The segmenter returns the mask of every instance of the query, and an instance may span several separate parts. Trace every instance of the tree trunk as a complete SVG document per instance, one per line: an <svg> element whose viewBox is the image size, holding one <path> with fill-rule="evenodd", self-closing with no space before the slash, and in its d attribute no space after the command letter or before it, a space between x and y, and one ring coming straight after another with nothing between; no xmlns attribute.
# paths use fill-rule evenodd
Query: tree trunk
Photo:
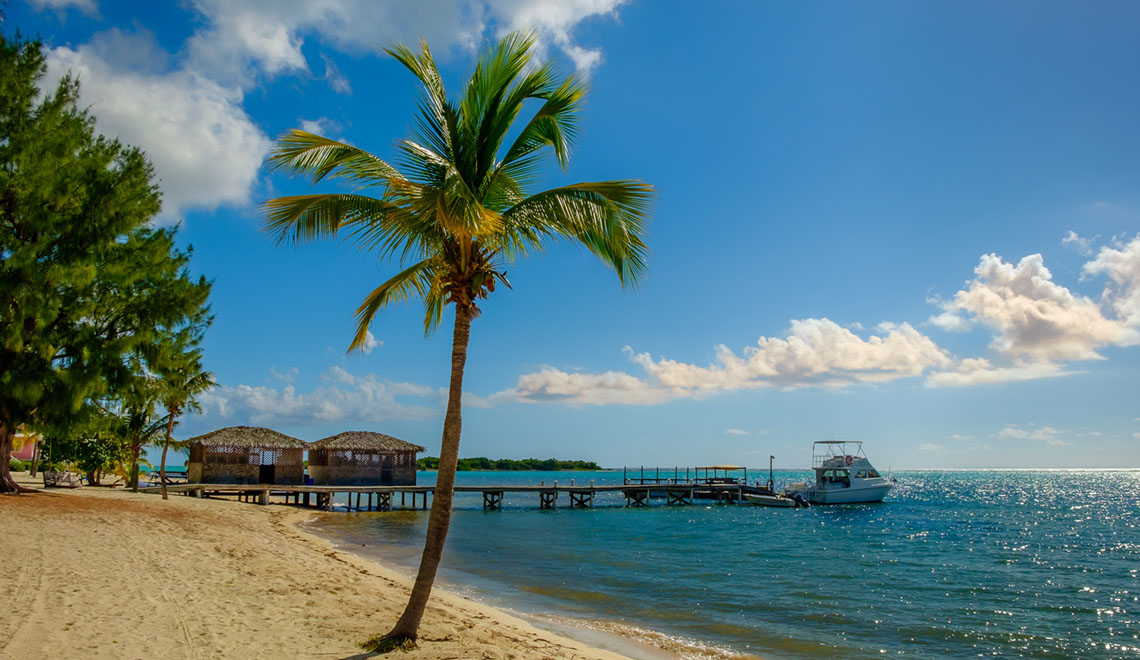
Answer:
<svg viewBox="0 0 1140 660"><path fill-rule="evenodd" d="M0 424L0 493L17 494L23 492L36 492L30 489L25 488L16 483L10 472L9 463L11 459L15 430L18 425L11 420L2 420Z"/></svg>
<svg viewBox="0 0 1140 660"><path fill-rule="evenodd" d="M468 305L456 304L450 385L443 431L439 465L422 558L413 588L406 608L394 627L384 638L390 643L416 639L419 625L427 605L441 557L449 527L462 424L461 411L462 385L473 309Z"/></svg>
<svg viewBox="0 0 1140 660"><path fill-rule="evenodd" d="M140 441L132 441L131 452L132 461L131 468L128 480L132 491L138 493L139 471L139 460L141 453L142 446Z"/></svg>
<svg viewBox="0 0 1140 660"><path fill-rule="evenodd" d="M165 467L168 449L171 440L175 419L176 411L173 406L169 413L169 418L165 436L163 450L160 465L160 479L162 499L167 500L168 498Z"/></svg>
<svg viewBox="0 0 1140 660"><path fill-rule="evenodd" d="M41 449L39 440L36 440L34 444L33 455L30 470L30 477L35 478L37 475L41 454Z"/></svg>

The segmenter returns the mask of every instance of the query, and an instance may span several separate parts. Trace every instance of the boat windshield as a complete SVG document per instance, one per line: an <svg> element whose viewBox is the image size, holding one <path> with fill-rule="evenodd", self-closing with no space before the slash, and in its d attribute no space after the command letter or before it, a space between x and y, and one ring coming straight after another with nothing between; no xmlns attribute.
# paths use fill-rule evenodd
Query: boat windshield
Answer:
<svg viewBox="0 0 1140 660"><path fill-rule="evenodd" d="M858 459L866 460L862 447L862 441L818 441L813 444L813 468L817 468L841 466L850 466Z"/></svg>

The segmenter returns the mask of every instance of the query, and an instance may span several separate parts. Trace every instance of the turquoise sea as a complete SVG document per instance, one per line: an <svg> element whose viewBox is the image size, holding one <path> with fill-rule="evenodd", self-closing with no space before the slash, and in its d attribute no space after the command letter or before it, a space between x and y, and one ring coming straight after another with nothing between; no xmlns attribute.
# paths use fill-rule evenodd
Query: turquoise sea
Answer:
<svg viewBox="0 0 1140 660"><path fill-rule="evenodd" d="M693 657L730 657L735 654L777 659L903 656L919 658L1140 658L1140 470L1060 471L984 470L895 472L900 484L883 504L784 509L702 503L692 506L627 509L621 496L597 499L593 509L538 510L537 495L507 496L503 511L483 511L479 494L458 496L441 575L446 587L553 624L624 632L657 631ZM428 512L395 511L383 513L340 513L323 516L315 528L346 549L411 573L418 561ZM461 485L570 482L622 483L622 472L459 473ZM776 485L806 478L809 472L776 472ZM434 473L419 474L421 484L434 482Z"/></svg>

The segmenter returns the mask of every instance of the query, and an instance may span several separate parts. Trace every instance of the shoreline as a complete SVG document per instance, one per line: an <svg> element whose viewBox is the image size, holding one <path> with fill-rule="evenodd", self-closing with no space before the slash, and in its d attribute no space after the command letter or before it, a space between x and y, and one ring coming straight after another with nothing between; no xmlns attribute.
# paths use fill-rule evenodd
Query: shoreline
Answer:
<svg viewBox="0 0 1140 660"><path fill-rule="evenodd" d="M491 609L553 634L567 637L590 647L641 660L678 660L682 658L699 658L703 660L720 660L724 658L744 658L748 656L703 645L685 643L663 633L606 621L532 612L513 605L500 594L497 599L478 585L449 581L441 569L441 575L437 575L433 595L442 594ZM339 515L299 510L298 517L292 520L300 532L334 549L368 565L377 566L410 584L413 580L416 567L403 564L381 564L375 557L355 551L352 545L335 540L332 533L320 529L323 515ZM499 602L488 602L488 595Z"/></svg>
<svg viewBox="0 0 1140 660"><path fill-rule="evenodd" d="M12 614L0 620L0 655L19 660L54 656L59 649L92 658L154 657L171 658L367 658L357 644L392 624L404 606L411 581L396 571L342 549L301 527L313 512L177 496L165 502L159 496L108 489L56 490L0 498L0 552L9 560L0 591ZM414 658L485 658L630 660L626 656L544 629L508 612L435 588L422 625ZM20 479L24 486L34 485L25 473Z"/></svg>

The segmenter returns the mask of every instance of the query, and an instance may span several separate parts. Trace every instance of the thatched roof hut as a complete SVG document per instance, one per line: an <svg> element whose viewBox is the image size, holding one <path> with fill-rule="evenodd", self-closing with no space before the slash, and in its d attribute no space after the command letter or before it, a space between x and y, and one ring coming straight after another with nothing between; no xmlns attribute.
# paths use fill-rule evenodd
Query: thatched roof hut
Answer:
<svg viewBox="0 0 1140 660"><path fill-rule="evenodd" d="M416 481L416 454L426 448L381 433L362 431L348 431L319 440L309 445L309 474L316 485L414 485Z"/></svg>
<svg viewBox="0 0 1140 660"><path fill-rule="evenodd" d="M188 466L188 481L192 483L220 483L235 484L257 483L298 485L303 482L303 451L307 445L301 440L264 427L235 426L221 429L189 439L190 459Z"/></svg>

